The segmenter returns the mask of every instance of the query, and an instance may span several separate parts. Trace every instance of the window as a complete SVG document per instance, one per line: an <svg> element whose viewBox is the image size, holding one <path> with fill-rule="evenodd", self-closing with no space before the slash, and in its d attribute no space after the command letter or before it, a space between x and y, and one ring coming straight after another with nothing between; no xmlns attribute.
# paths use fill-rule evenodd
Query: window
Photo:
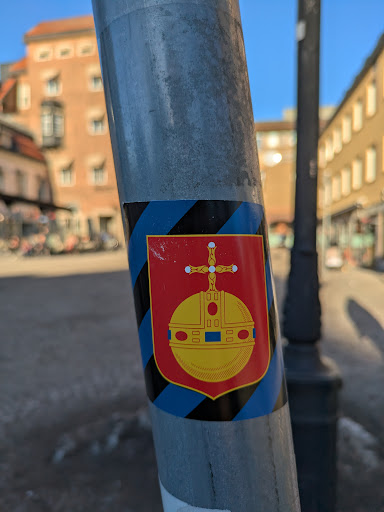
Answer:
<svg viewBox="0 0 384 512"><path fill-rule="evenodd" d="M73 185L73 181L74 177L73 170L71 166L69 166L60 170L60 175L59 173L60 179L60 185L65 186L69 186Z"/></svg>
<svg viewBox="0 0 384 512"><path fill-rule="evenodd" d="M342 142L347 143L351 140L352 134L352 119L350 114L348 114L344 116L342 123Z"/></svg>
<svg viewBox="0 0 384 512"><path fill-rule="evenodd" d="M341 192L343 196L347 196L350 194L351 190L351 171L349 167L347 167L341 170Z"/></svg>
<svg viewBox="0 0 384 512"><path fill-rule="evenodd" d="M332 199L333 201L337 201L340 199L341 195L341 180L339 175L337 175L332 178Z"/></svg>
<svg viewBox="0 0 384 512"><path fill-rule="evenodd" d="M45 86L46 94L50 96L54 96L60 94L61 92L61 83L58 76L57 76L47 80Z"/></svg>
<svg viewBox="0 0 384 512"><path fill-rule="evenodd" d="M85 56L92 55L94 52L94 47L92 43L84 43L78 46L78 55L81 56Z"/></svg>
<svg viewBox="0 0 384 512"><path fill-rule="evenodd" d="M103 134L105 131L105 126L104 117L97 119L93 119L91 122L91 132L94 134Z"/></svg>
<svg viewBox="0 0 384 512"><path fill-rule="evenodd" d="M94 75L96 76L92 76L90 82L91 90L96 91L101 91L103 90L103 86L102 79L100 75Z"/></svg>
<svg viewBox="0 0 384 512"><path fill-rule="evenodd" d="M365 178L368 183L371 183L375 181L376 177L376 147L372 146L366 150L366 171Z"/></svg>
<svg viewBox="0 0 384 512"><path fill-rule="evenodd" d="M26 174L19 170L17 170L16 173L16 181L17 191L18 195L26 197L27 193L27 178Z"/></svg>
<svg viewBox="0 0 384 512"><path fill-rule="evenodd" d="M25 83L19 83L17 89L17 103L18 107L20 110L24 110L30 108L31 98L31 89L29 84Z"/></svg>
<svg viewBox="0 0 384 512"><path fill-rule="evenodd" d="M360 99L358 100L357 100L353 106L353 129L354 131L358 131L362 128L363 116L363 107L362 100Z"/></svg>
<svg viewBox="0 0 384 512"><path fill-rule="evenodd" d="M49 111L43 111L42 116L41 114L42 135L44 137L49 137L53 135L53 116L51 112Z"/></svg>
<svg viewBox="0 0 384 512"><path fill-rule="evenodd" d="M367 116L371 116L375 114L376 112L376 101L377 95L376 84L375 80L373 80L368 84L367 91L367 95L366 97L367 101L366 106L366 110Z"/></svg>
<svg viewBox="0 0 384 512"><path fill-rule="evenodd" d="M332 138L330 137L328 137L325 143L325 156L327 161L333 160L332 159L334 155L334 151L333 149Z"/></svg>
<svg viewBox="0 0 384 512"><path fill-rule="evenodd" d="M335 129L333 133L333 146L335 154L340 152L342 148L342 145L341 128L339 127Z"/></svg>
<svg viewBox="0 0 384 512"><path fill-rule="evenodd" d="M3 191L4 193L5 185L5 179L4 172L0 166L0 191Z"/></svg>
<svg viewBox="0 0 384 512"><path fill-rule="evenodd" d="M60 111L56 111L53 117L53 131L56 137L62 137L64 134L64 117L62 112Z"/></svg>
<svg viewBox="0 0 384 512"><path fill-rule="evenodd" d="M327 206L331 205L332 201L332 185L330 180L329 179L325 182L324 191L324 205Z"/></svg>
<svg viewBox="0 0 384 512"><path fill-rule="evenodd" d="M355 191L356 190L360 189L362 185L363 175L363 163L361 158L355 158L352 164L352 187Z"/></svg>
<svg viewBox="0 0 384 512"><path fill-rule="evenodd" d="M61 46L56 50L57 57L61 59L68 58L72 57L73 53L73 47L71 46Z"/></svg>
<svg viewBox="0 0 384 512"><path fill-rule="evenodd" d="M106 175L105 171L104 166L97 166L92 169L92 183L96 185L103 185L106 181Z"/></svg>
<svg viewBox="0 0 384 512"><path fill-rule="evenodd" d="M321 145L319 148L319 167L324 168L326 164L325 153L325 149L324 145Z"/></svg>
<svg viewBox="0 0 384 512"><path fill-rule="evenodd" d="M42 102L41 115L41 126L43 147L57 147L61 144L64 133L64 114L60 102L49 100Z"/></svg>
<svg viewBox="0 0 384 512"><path fill-rule="evenodd" d="M42 48L38 49L35 55L36 60L39 61L46 61L51 59L52 57L52 52L51 48Z"/></svg>

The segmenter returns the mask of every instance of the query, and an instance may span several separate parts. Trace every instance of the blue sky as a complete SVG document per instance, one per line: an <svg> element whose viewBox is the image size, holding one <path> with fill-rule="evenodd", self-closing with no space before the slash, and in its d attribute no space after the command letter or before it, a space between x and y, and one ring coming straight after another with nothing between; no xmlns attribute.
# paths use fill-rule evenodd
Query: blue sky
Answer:
<svg viewBox="0 0 384 512"><path fill-rule="evenodd" d="M240 0L254 114L255 120L280 119L283 108L293 106L296 101L296 54L295 29L297 10L297 0ZM373 49L380 35L384 30L384 0L322 0L322 27L320 101L322 105L339 103L366 59ZM2 5L0 23L0 62L13 61L23 56L24 50L22 41L24 32L39 22L43 20L87 14L91 12L91 0L15 0Z"/></svg>

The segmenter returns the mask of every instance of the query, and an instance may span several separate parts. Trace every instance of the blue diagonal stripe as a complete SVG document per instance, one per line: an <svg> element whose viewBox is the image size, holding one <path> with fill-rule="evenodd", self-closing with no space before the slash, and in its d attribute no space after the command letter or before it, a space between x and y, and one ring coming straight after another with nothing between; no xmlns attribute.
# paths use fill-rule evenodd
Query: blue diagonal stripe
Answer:
<svg viewBox="0 0 384 512"><path fill-rule="evenodd" d="M132 283L134 285L141 270L147 259L147 252L146 235L162 235L167 234L195 203L197 201L189 200L183 201L151 201L142 214L135 227L130 237L128 251L129 261Z"/></svg>
<svg viewBox="0 0 384 512"><path fill-rule="evenodd" d="M172 384L169 384L157 398L153 404L171 414L178 416L185 417L206 398L206 396L195 391Z"/></svg>
<svg viewBox="0 0 384 512"><path fill-rule="evenodd" d="M234 421L247 419L266 415L271 413L277 400L280 390L283 377L283 368L281 351L279 346L277 346L272 357L268 371L264 378L263 378L255 391L248 401L238 414L235 416Z"/></svg>
<svg viewBox="0 0 384 512"><path fill-rule="evenodd" d="M259 227L263 217L263 207L259 204L243 202L240 206L222 227L218 232L218 234L255 234Z"/></svg>
<svg viewBox="0 0 384 512"><path fill-rule="evenodd" d="M269 260L268 259L265 265L266 286L267 294L268 312L270 308L273 300L273 291L272 282L271 269Z"/></svg>
<svg viewBox="0 0 384 512"><path fill-rule="evenodd" d="M139 332L139 336L142 358L143 363L143 367L145 368L149 360L153 354L153 339L152 335L151 314L150 308L146 313L140 325Z"/></svg>

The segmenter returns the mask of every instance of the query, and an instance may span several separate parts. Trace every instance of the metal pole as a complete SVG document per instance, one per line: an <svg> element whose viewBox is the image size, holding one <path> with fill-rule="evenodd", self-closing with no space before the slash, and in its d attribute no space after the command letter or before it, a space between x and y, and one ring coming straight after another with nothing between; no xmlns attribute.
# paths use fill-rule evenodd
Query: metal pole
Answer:
<svg viewBox="0 0 384 512"><path fill-rule="evenodd" d="M93 4L119 194L127 229L129 260L163 504L165 511L298 512L299 508L295 468L279 335L274 302L250 94L238 0L93 0ZM248 352L248 361L242 370L233 368L231 350L237 357ZM176 294L181 302L172 313ZM264 358L266 368L257 367Z"/></svg>
<svg viewBox="0 0 384 512"><path fill-rule="evenodd" d="M289 343L285 350L285 359L295 451L296 455L300 496L303 512L331 512L335 510L336 488L336 448L337 396L341 380L337 369L332 361L320 356L317 343L321 335L318 268L316 245L317 208L317 154L319 123L318 109L319 103L320 0L299 0L298 19L298 89L297 112L297 167L294 231L295 239L291 254L291 264L284 310L283 332Z"/></svg>

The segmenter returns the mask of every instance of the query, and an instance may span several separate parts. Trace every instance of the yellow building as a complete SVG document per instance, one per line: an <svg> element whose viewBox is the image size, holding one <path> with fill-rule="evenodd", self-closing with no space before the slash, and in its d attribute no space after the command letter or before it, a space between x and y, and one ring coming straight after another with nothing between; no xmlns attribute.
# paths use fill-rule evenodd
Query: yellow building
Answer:
<svg viewBox="0 0 384 512"><path fill-rule="evenodd" d="M122 239L122 226L106 112L96 38L92 15L39 23L25 34L26 56L7 70L7 77L0 90L0 111L26 126L37 135L37 141L43 150L49 164L56 201L61 205L70 207L74 213L61 212L58 216L68 229L76 234L85 235L100 232L108 232Z"/></svg>
<svg viewBox="0 0 384 512"><path fill-rule="evenodd" d="M344 252L344 257L349 261L370 266L384 258L384 161L383 157L384 143L384 33L377 45L321 134L319 141L319 216L323 221L327 245L338 245Z"/></svg>

